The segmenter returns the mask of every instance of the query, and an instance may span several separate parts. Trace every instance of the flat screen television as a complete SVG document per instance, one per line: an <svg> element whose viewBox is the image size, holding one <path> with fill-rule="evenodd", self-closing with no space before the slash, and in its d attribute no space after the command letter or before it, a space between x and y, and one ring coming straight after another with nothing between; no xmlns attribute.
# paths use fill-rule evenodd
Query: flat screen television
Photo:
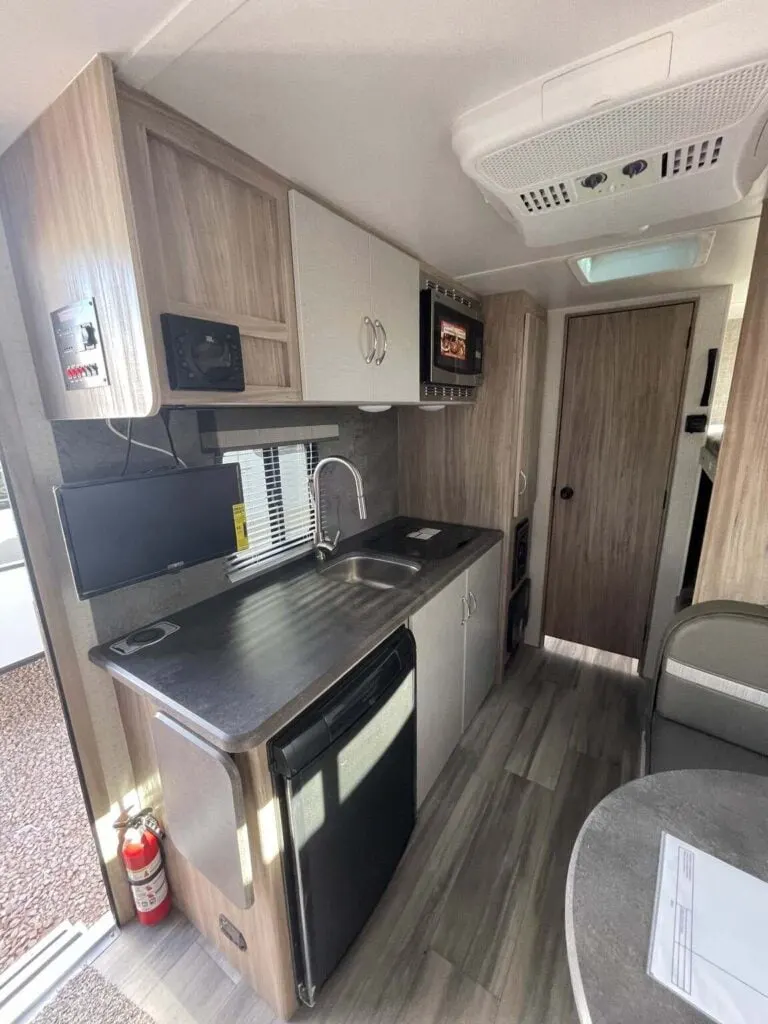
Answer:
<svg viewBox="0 0 768 1024"><path fill-rule="evenodd" d="M161 575L233 553L237 546L233 507L243 501L239 465L232 463L157 472L62 485L54 490L77 592L82 600Z"/></svg>

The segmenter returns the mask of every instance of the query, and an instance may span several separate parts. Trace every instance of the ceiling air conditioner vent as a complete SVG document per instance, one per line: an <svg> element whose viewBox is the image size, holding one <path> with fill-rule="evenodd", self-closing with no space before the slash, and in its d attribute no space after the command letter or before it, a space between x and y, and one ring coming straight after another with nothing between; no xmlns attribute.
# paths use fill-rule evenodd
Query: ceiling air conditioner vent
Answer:
<svg viewBox="0 0 768 1024"><path fill-rule="evenodd" d="M520 198L527 212L531 214L554 209L572 203L572 198L567 185L564 181L554 184L550 184L520 193Z"/></svg>
<svg viewBox="0 0 768 1024"><path fill-rule="evenodd" d="M739 120L748 114L768 86L768 61L756 64L595 114L491 153L479 162L479 169L493 187L507 189L521 188L531 182L551 177L553 172L567 176L578 170L617 160L626 155L676 143L679 139L699 137Z"/></svg>
<svg viewBox="0 0 768 1024"><path fill-rule="evenodd" d="M716 164L719 160L724 139L723 135L710 139L680 147L664 152L661 159L661 177L666 178L710 167Z"/></svg>
<svg viewBox="0 0 768 1024"><path fill-rule="evenodd" d="M518 90L464 115L454 125L453 143L465 172L477 182L488 201L514 218L529 245L552 245L609 234L618 234L730 206L744 198L765 167L768 146L756 146L768 118L768 60L762 60L687 81L595 111L590 109L566 123L531 118L535 106L532 88L523 94Z"/></svg>

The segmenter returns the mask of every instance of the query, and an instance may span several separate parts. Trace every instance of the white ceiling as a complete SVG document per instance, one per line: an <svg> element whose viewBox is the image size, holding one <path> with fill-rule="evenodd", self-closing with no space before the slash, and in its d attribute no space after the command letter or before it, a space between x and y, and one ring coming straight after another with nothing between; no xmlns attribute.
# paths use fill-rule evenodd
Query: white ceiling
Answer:
<svg viewBox="0 0 768 1024"><path fill-rule="evenodd" d="M528 250L513 227L486 205L476 188L462 173L450 144L451 124L458 114L519 84L675 19L711 6L706 0L420 0L183 0L7 0L0 8L0 33L8 41L0 71L0 149L7 145L55 96L97 50L111 54L126 76L313 192L449 273L465 276L480 292L524 285L541 297L570 296L573 287L561 257L577 246ZM747 222L721 235L701 283L745 283L754 228ZM760 195L756 196L708 221L749 219L757 214ZM759 0L723 0L730 12ZM668 233L679 225L666 225L649 233Z"/></svg>
<svg viewBox="0 0 768 1024"><path fill-rule="evenodd" d="M96 52L106 52L119 59L126 55L176 7L178 0L30 0L3 0L0 4L0 37L3 41L3 55L0 64L0 152L4 150L54 99Z"/></svg>
<svg viewBox="0 0 768 1024"><path fill-rule="evenodd" d="M148 90L215 130L294 181L320 195L447 272L459 274L521 262L528 252L516 231L485 204L475 185L465 177L451 148L451 123L461 112L521 83L655 26L708 5L706 0L594 0L566 3L561 0L331 0L248 0L174 63L147 84Z"/></svg>
<svg viewBox="0 0 768 1024"><path fill-rule="evenodd" d="M718 224L709 259L704 266L692 270L664 273L598 285L585 286L579 282L566 261L560 258L504 268L480 275L469 275L461 279L471 288L483 294L520 290L526 290L546 308L559 308L683 291L712 286L733 285L731 300L732 315L739 315L744 306L759 224L759 215L746 219Z"/></svg>

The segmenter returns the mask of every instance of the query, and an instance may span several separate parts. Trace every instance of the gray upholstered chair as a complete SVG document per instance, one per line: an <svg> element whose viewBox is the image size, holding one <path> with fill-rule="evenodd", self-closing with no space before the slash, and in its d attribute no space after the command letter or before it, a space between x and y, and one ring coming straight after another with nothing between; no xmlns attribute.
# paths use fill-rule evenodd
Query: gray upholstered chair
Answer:
<svg viewBox="0 0 768 1024"><path fill-rule="evenodd" d="M647 766L650 773L687 768L716 768L768 775L768 607L730 601L715 601L694 605L676 616L667 631L661 652L647 738Z"/></svg>

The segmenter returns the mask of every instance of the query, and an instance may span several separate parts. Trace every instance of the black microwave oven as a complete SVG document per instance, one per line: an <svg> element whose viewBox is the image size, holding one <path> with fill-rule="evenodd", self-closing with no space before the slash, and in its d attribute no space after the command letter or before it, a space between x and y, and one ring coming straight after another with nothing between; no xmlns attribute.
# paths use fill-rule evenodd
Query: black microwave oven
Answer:
<svg viewBox="0 0 768 1024"><path fill-rule="evenodd" d="M482 382L483 352L483 320L478 306L457 293L428 282L420 294L421 334L421 376L423 385L449 385L475 387Z"/></svg>

